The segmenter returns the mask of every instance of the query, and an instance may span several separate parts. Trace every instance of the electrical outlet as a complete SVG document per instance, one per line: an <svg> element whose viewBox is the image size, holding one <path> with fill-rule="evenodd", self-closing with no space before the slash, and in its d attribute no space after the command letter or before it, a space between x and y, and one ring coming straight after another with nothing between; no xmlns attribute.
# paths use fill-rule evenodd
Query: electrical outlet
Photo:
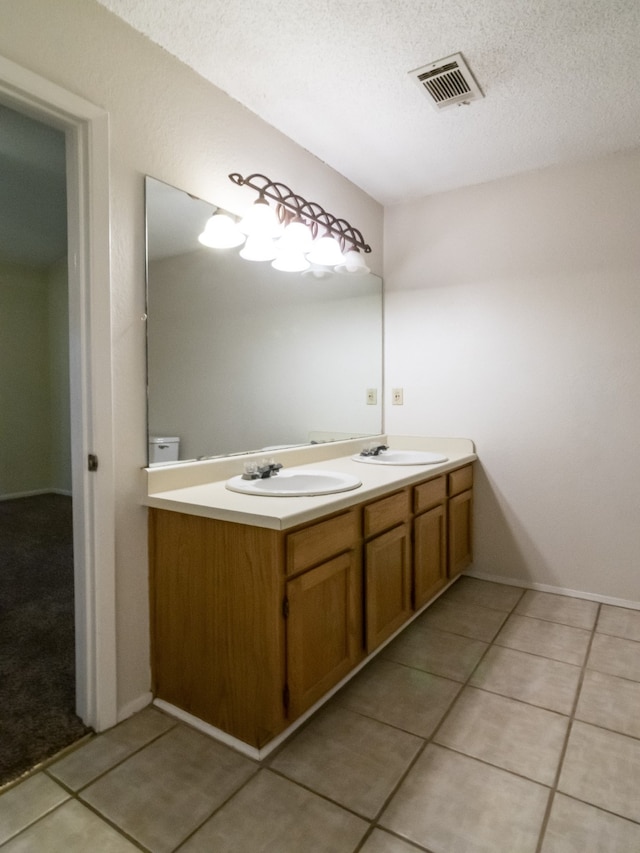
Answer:
<svg viewBox="0 0 640 853"><path fill-rule="evenodd" d="M366 401L367 405L377 405L377 389L373 388L369 388L366 392Z"/></svg>
<svg viewBox="0 0 640 853"><path fill-rule="evenodd" d="M393 388L392 391L392 405L403 405L403 388Z"/></svg>

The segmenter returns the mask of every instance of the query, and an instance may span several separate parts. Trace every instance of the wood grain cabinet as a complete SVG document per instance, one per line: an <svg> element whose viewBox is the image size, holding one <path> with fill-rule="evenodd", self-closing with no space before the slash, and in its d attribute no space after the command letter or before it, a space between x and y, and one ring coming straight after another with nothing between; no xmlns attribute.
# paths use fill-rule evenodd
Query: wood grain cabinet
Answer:
<svg viewBox="0 0 640 853"><path fill-rule="evenodd" d="M364 532L366 540L364 551L365 581L365 608L366 652L371 652L400 627L411 616L411 537L409 492L404 490L381 500L364 506Z"/></svg>
<svg viewBox="0 0 640 853"><path fill-rule="evenodd" d="M413 583L414 609L419 609L429 601L447 582L447 509L446 505L447 491L447 475L443 475L414 487L414 509L415 515L413 523Z"/></svg>
<svg viewBox="0 0 640 853"><path fill-rule="evenodd" d="M362 585L359 512L351 511L326 521L311 525L287 536L287 571L289 575L302 572L287 581L283 615L286 621L286 683L284 693L285 708L291 720L297 718L351 671L362 657Z"/></svg>
<svg viewBox="0 0 640 853"><path fill-rule="evenodd" d="M472 563L472 541L473 537L472 522L473 494L473 470L472 465L467 465L448 474L448 572L449 578L454 578Z"/></svg>
<svg viewBox="0 0 640 853"><path fill-rule="evenodd" d="M344 678L367 656L398 630L448 582L471 563L472 532L472 468L471 464L285 532L153 508L149 511L152 674L154 696L260 750Z"/></svg>
<svg viewBox="0 0 640 853"><path fill-rule="evenodd" d="M265 744L287 726L282 697L285 675L285 624L282 615L284 575L282 568L285 547L278 531L158 509L150 510L150 585L152 680L154 696L257 748Z"/></svg>

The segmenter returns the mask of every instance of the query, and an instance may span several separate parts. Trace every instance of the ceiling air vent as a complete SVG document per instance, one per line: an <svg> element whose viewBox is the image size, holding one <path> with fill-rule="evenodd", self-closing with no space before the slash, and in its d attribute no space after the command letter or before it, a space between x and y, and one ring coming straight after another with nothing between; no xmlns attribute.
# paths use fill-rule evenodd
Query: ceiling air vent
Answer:
<svg viewBox="0 0 640 853"><path fill-rule="evenodd" d="M434 108L440 110L455 105L465 104L484 97L461 53L453 55L421 67L409 73L420 87Z"/></svg>

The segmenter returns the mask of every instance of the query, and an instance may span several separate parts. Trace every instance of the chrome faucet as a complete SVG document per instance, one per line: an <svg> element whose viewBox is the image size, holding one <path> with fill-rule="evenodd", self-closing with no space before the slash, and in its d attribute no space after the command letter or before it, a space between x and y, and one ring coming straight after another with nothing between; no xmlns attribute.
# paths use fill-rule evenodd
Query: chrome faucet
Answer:
<svg viewBox="0 0 640 853"><path fill-rule="evenodd" d="M379 456L380 452L388 449L388 446L381 444L379 445L373 444L366 448L363 448L360 454L362 456L368 457L371 456Z"/></svg>
<svg viewBox="0 0 640 853"><path fill-rule="evenodd" d="M283 467L281 463L277 463L273 459L269 460L263 459L260 463L250 462L245 463L244 470L242 478L247 480L264 479L277 475L278 471Z"/></svg>

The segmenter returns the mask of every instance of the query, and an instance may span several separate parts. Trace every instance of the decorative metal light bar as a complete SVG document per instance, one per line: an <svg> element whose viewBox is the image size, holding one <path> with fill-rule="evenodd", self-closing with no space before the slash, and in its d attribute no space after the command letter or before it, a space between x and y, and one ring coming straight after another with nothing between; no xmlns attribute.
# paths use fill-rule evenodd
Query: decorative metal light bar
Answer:
<svg viewBox="0 0 640 853"><path fill-rule="evenodd" d="M245 178L237 173L233 173L228 176L237 186L247 186L259 193L259 199L270 199L276 203L276 213L281 223L285 225L295 220L302 220L309 228L314 239L322 231L338 240L342 251L354 250L370 253L372 248L365 243L362 233L345 220L325 211L319 204L307 201L282 183L273 181L261 174L252 174Z"/></svg>

